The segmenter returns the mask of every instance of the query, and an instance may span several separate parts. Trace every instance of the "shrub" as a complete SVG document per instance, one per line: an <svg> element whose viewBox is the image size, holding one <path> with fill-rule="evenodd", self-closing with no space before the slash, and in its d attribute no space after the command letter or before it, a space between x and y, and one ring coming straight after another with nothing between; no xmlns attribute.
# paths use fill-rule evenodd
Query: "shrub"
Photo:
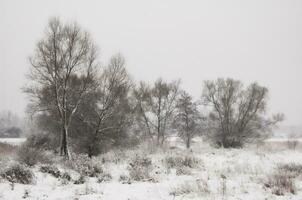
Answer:
<svg viewBox="0 0 302 200"><path fill-rule="evenodd" d="M128 168L130 177L132 180L139 181L145 181L152 180L150 173L152 169L152 163L151 159L146 157L144 158L140 156L136 155L131 161L129 164Z"/></svg>
<svg viewBox="0 0 302 200"><path fill-rule="evenodd" d="M293 163L289 163L287 164L282 164L278 165L278 170L281 171L282 171L288 174L293 178L294 178L300 175L301 173L302 175L302 165L300 164Z"/></svg>
<svg viewBox="0 0 302 200"><path fill-rule="evenodd" d="M119 179L119 183L120 182L123 184L131 184L131 182L130 178L126 175L120 175Z"/></svg>
<svg viewBox="0 0 302 200"><path fill-rule="evenodd" d="M175 168L179 166L182 166L183 160L183 158L179 156L167 156L164 161L167 168Z"/></svg>
<svg viewBox="0 0 302 200"><path fill-rule="evenodd" d="M92 177L98 177L102 172L103 174L103 170L101 166L93 160L88 157L88 156L82 154L78 154L80 155L73 156L74 159L70 161L66 161L67 166L72 169L78 172L82 175Z"/></svg>
<svg viewBox="0 0 302 200"><path fill-rule="evenodd" d="M40 171L43 173L47 173L57 178L60 178L61 177L61 173L57 167L53 165L45 165L40 167Z"/></svg>
<svg viewBox="0 0 302 200"><path fill-rule="evenodd" d="M170 195L176 196L180 196L184 195L191 194L205 195L210 193L207 182L203 180L196 180L196 182L186 182L176 187L172 188L171 192L170 190Z"/></svg>
<svg viewBox="0 0 302 200"><path fill-rule="evenodd" d="M102 160L102 163L113 163L117 164L126 159L127 157L126 153L124 152L126 151L118 150L112 150L114 151L110 151L106 153L101 156Z"/></svg>
<svg viewBox="0 0 302 200"><path fill-rule="evenodd" d="M194 168L198 167L199 161L198 159L192 156L187 156L184 158L183 165L190 168Z"/></svg>
<svg viewBox="0 0 302 200"><path fill-rule="evenodd" d="M61 178L60 179L62 184L65 185L69 183L72 179L69 173L68 172L64 172L61 176Z"/></svg>
<svg viewBox="0 0 302 200"><path fill-rule="evenodd" d="M30 184L34 183L35 176L34 175L31 170L20 164L13 164L2 172L1 175L2 178L7 180L12 183Z"/></svg>
<svg viewBox="0 0 302 200"><path fill-rule="evenodd" d="M191 175L191 171L190 168L186 167L178 167L176 170L176 175L179 175L177 176L182 175Z"/></svg>
<svg viewBox="0 0 302 200"><path fill-rule="evenodd" d="M280 195L285 195L286 193L290 193L294 194L296 193L296 189L294 184L294 180L291 176L291 175L285 172L281 171L279 171L279 172L271 174L268 178L264 185L266 188L270 188L273 194Z"/></svg>
<svg viewBox="0 0 302 200"><path fill-rule="evenodd" d="M168 169L173 168L180 168L185 167L194 168L198 167L198 166L200 162L198 159L192 156L183 156L185 157L177 156L167 156L164 161L166 166Z"/></svg>
<svg viewBox="0 0 302 200"><path fill-rule="evenodd" d="M79 178L73 182L75 183L73 184L84 184L86 181L86 177L85 176L81 174Z"/></svg>
<svg viewBox="0 0 302 200"><path fill-rule="evenodd" d="M176 187L171 190L170 195L177 196L185 195L186 194L195 193L197 190L196 186L191 184L185 183L186 184L182 184Z"/></svg>
<svg viewBox="0 0 302 200"><path fill-rule="evenodd" d="M97 182L99 183L108 182L111 180L112 180L112 176L108 173L105 173L101 174L98 178Z"/></svg>
<svg viewBox="0 0 302 200"><path fill-rule="evenodd" d="M25 164L29 166L33 166L37 164L38 163L52 163L52 161L46 154L46 153L40 150L30 147L26 145L22 145L18 150L17 155L17 160L21 163Z"/></svg>
<svg viewBox="0 0 302 200"><path fill-rule="evenodd" d="M62 180L71 181L72 179L69 173L68 172L64 172L61 176L61 178Z"/></svg>

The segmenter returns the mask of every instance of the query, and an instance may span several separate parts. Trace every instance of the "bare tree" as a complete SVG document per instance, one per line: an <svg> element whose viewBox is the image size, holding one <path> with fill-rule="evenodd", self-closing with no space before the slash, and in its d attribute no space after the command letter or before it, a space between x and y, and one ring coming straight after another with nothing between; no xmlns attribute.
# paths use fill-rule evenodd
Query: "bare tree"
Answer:
<svg viewBox="0 0 302 200"><path fill-rule="evenodd" d="M176 100L179 93L179 87L180 81L174 81L170 83L165 82L161 79L158 79L154 84L152 88L149 87L145 84L141 84L140 87L136 91L136 95L138 106L137 106L141 120L145 125L148 130L148 135L156 135L157 139L157 144L162 146L166 138L166 134L167 128L171 125L172 119L175 110Z"/></svg>
<svg viewBox="0 0 302 200"><path fill-rule="evenodd" d="M202 98L203 102L207 105L212 106L212 110L209 116L209 121L211 136L217 145L225 147L240 147L245 143L262 137L271 130L272 126L283 119L283 115L281 114L276 115L271 118L265 118L265 115L268 89L264 87L260 86L256 83L251 84L245 89L243 88L243 84L239 81L231 79L219 79L216 81L204 81L204 88Z"/></svg>
<svg viewBox="0 0 302 200"><path fill-rule="evenodd" d="M83 123L82 126L87 128L82 135L83 137L81 141L87 150L87 152L90 157L100 152L101 145L107 142L115 143L119 140L125 139L123 134L131 123L132 108L129 101L129 92L132 86L132 82L129 75L126 70L125 65L125 59L120 53L111 58L108 66L106 67L98 80L98 86L95 92L88 97L76 117Z"/></svg>
<svg viewBox="0 0 302 200"><path fill-rule="evenodd" d="M176 110L176 114L174 118L174 123L173 123L175 127L178 131L180 137L184 139L187 148L190 148L192 139L197 133L201 131L201 125L202 119L201 115L198 110L197 103L193 102L192 98L187 92L183 91L182 91L179 98L177 99Z"/></svg>
<svg viewBox="0 0 302 200"><path fill-rule="evenodd" d="M29 77L31 84L25 88L25 92L29 94L31 99L31 110L34 112L51 112L57 115L61 129L61 142L60 153L67 158L71 158L68 148L68 132L71 122L75 115L79 106L87 93L94 89L94 70L96 66L97 51L88 33L84 31L76 24L63 24L58 18L54 18L49 21L44 38L38 42L34 56L30 58L31 70Z"/></svg>

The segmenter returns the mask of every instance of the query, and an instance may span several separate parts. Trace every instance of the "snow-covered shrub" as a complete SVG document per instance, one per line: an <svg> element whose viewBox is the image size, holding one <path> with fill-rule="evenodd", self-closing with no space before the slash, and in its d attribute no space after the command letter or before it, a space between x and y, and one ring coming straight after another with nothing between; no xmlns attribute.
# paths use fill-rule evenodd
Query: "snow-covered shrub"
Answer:
<svg viewBox="0 0 302 200"><path fill-rule="evenodd" d="M200 162L200 160L193 156L185 156L183 163L184 166L191 168L197 168Z"/></svg>
<svg viewBox="0 0 302 200"><path fill-rule="evenodd" d="M147 181L152 180L150 173L151 173L153 166L152 168L152 163L151 159L147 157L144 157L137 155L130 161L128 168L130 177L132 180L139 181Z"/></svg>
<svg viewBox="0 0 302 200"><path fill-rule="evenodd" d="M119 181L120 182L123 184L131 184L131 181L129 176L122 174L121 176L120 174Z"/></svg>
<svg viewBox="0 0 302 200"><path fill-rule="evenodd" d="M113 163L117 164L121 162L122 161L127 159L127 155L126 155L125 151L119 150L113 150L111 151L110 151L106 153L101 156L102 162L103 163Z"/></svg>
<svg viewBox="0 0 302 200"><path fill-rule="evenodd" d="M72 156L74 160L66 161L66 165L70 168L76 171L82 175L92 177L98 177L102 172L103 174L103 170L99 162L98 164L95 160L91 159L87 156L82 154Z"/></svg>
<svg viewBox="0 0 302 200"><path fill-rule="evenodd" d="M173 187L169 194L175 196L179 196L187 194L194 193L197 191L197 187L196 189L195 185L190 184L187 183L183 184L182 184L174 188Z"/></svg>
<svg viewBox="0 0 302 200"><path fill-rule="evenodd" d="M294 178L300 175L301 173L302 175L302 165L300 164L293 163L289 163L287 164L282 164L278 165L278 170L281 171L282 171L289 174L290 176Z"/></svg>
<svg viewBox="0 0 302 200"><path fill-rule="evenodd" d="M61 178L62 180L71 181L72 180L71 176L68 172L64 172L63 174L62 172Z"/></svg>
<svg viewBox="0 0 302 200"><path fill-rule="evenodd" d="M1 172L0 176L8 181L12 183L30 184L34 183L35 176L31 170L25 166L18 163L14 163L16 164L13 164Z"/></svg>
<svg viewBox="0 0 302 200"><path fill-rule="evenodd" d="M169 194L175 196L179 196L186 195L190 194L201 195L201 196L206 195L210 193L210 191L208 187L208 185L206 181L202 181L198 180L195 182L186 182L181 184L177 186L172 188Z"/></svg>
<svg viewBox="0 0 302 200"><path fill-rule="evenodd" d="M74 184L84 184L86 181L86 177L84 175L80 175L78 179L74 181Z"/></svg>
<svg viewBox="0 0 302 200"><path fill-rule="evenodd" d="M37 164L38 163L48 163L48 164L52 163L52 159L43 151L35 148L33 148L27 145L23 145L18 149L17 156L17 160L21 163L25 164L29 166L33 166Z"/></svg>
<svg viewBox="0 0 302 200"><path fill-rule="evenodd" d="M167 156L164 161L166 166L168 169L173 168L179 168L183 167L196 168L199 166L200 160L193 156L187 156L189 155L183 156L176 156L170 155L172 156Z"/></svg>
<svg viewBox="0 0 302 200"><path fill-rule="evenodd" d="M167 156L166 158L165 156L164 163L168 169L172 168L176 168L178 166L182 166L182 164L183 158L180 156Z"/></svg>
<svg viewBox="0 0 302 200"><path fill-rule="evenodd" d="M266 188L270 188L272 193L278 195L285 195L286 193L290 193L294 194L296 193L296 189L293 177L288 173L280 170L268 176L268 178L264 185Z"/></svg>
<svg viewBox="0 0 302 200"><path fill-rule="evenodd" d="M112 180L112 178L111 174L107 173L102 173L104 174L101 174L98 178L97 182L99 183L108 182Z"/></svg>
<svg viewBox="0 0 302 200"><path fill-rule="evenodd" d="M176 175L179 175L177 176L182 175L191 175L191 169L188 167L177 167L176 170Z"/></svg>
<svg viewBox="0 0 302 200"><path fill-rule="evenodd" d="M44 165L40 167L40 171L43 173L47 173L57 178L60 178L61 177L61 173L57 167L53 165Z"/></svg>
<svg viewBox="0 0 302 200"><path fill-rule="evenodd" d="M72 179L69 173L68 172L64 172L64 174L63 172L60 178L61 184L64 185L68 184Z"/></svg>
<svg viewBox="0 0 302 200"><path fill-rule="evenodd" d="M210 192L210 191L207 180L205 179L197 179L196 182L198 189L199 194L209 194Z"/></svg>

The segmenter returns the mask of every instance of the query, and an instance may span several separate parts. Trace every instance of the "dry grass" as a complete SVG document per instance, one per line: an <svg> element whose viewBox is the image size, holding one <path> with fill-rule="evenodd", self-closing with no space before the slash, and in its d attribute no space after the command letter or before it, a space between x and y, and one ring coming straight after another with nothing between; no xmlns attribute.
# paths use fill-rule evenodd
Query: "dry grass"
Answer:
<svg viewBox="0 0 302 200"><path fill-rule="evenodd" d="M0 157L6 156L10 156L16 153L18 148L18 147L7 143L1 142L0 143Z"/></svg>
<svg viewBox="0 0 302 200"><path fill-rule="evenodd" d="M280 170L276 172L270 175L269 175L267 180L264 184L265 187L270 189L273 194L281 196L285 195L288 193L296 194L296 189L294 181L294 178L288 173L284 171L280 171Z"/></svg>
<svg viewBox="0 0 302 200"><path fill-rule="evenodd" d="M208 185L207 181L202 179L199 179L194 182L186 182L175 187L171 189L170 193L169 194L173 196L182 196L191 194L194 195L202 196L210 194L209 186Z"/></svg>

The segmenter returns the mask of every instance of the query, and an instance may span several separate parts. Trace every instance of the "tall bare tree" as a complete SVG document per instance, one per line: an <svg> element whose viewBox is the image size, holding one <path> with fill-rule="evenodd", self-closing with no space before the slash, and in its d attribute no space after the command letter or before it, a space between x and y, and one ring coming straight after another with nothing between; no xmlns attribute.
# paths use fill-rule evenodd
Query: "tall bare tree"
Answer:
<svg viewBox="0 0 302 200"><path fill-rule="evenodd" d="M176 110L176 114L174 118L174 123L173 123L176 129L177 129L180 136L185 142L187 148L190 148L192 139L195 135L201 132L202 120L203 120L197 106L198 104L195 102L193 102L192 98L187 92L183 91L180 93L180 97L177 99Z"/></svg>
<svg viewBox="0 0 302 200"><path fill-rule="evenodd" d="M95 47L89 34L81 29L76 23L70 24L64 24L57 18L52 18L49 22L44 38L39 41L36 48L34 56L30 57L31 69L29 76L31 83L25 88L25 92L28 93L31 99L31 110L34 112L42 111L55 113L58 117L61 128L61 142L60 153L67 158L71 158L68 148L68 132L72 120L86 94L88 94L94 87L94 71L97 65L96 59L97 57L97 52Z"/></svg>
<svg viewBox="0 0 302 200"><path fill-rule="evenodd" d="M176 100L179 93L179 87L180 81L174 81L170 83L166 82L159 78L154 84L155 85L151 88L145 85L147 84L141 84L139 89L137 89L136 96L138 104L137 108L139 112L142 119L141 121L144 122L145 126L148 130L147 132L153 136L155 134L157 138L157 144L162 146L166 138L166 134L167 128L171 125L172 119L175 110Z"/></svg>
<svg viewBox="0 0 302 200"><path fill-rule="evenodd" d="M268 89L259 85L256 83L251 84L245 89L240 81L229 79L218 79L215 81L205 81L202 97L203 102L208 105L213 107L209 116L209 125L211 126L209 130L211 133L212 138L217 145L225 147L240 147L246 143L263 137L267 133L269 132L273 125L282 120L284 115L278 114L270 118L265 117Z"/></svg>

